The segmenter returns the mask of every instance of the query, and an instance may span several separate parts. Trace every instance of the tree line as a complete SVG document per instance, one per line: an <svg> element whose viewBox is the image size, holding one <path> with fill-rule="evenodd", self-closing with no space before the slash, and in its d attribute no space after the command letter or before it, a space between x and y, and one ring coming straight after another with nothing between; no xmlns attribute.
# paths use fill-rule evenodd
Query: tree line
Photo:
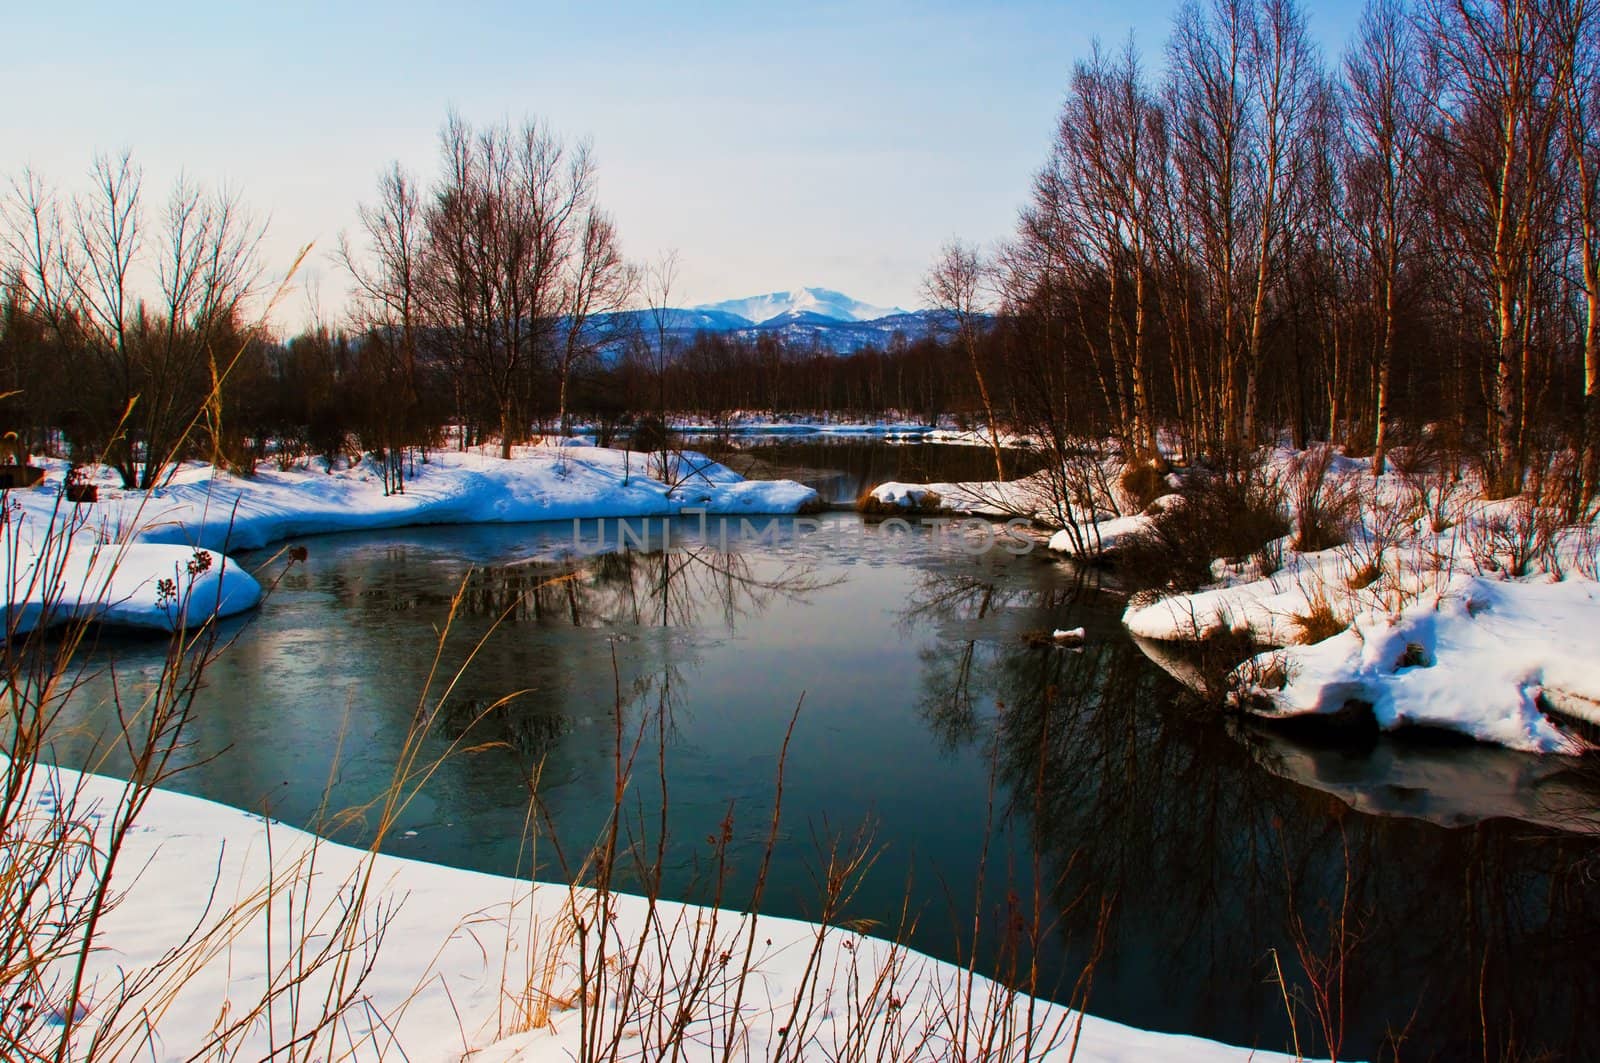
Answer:
<svg viewBox="0 0 1600 1063"><path fill-rule="evenodd" d="M1073 71L1047 161L1037 174L1015 238L989 262L1012 336L1005 376L1038 383L1019 392L1036 422L1087 421L1106 427L1137 454L1154 455L1168 433L1191 455L1270 441L1332 439L1373 458L1380 472L1400 430L1449 431L1472 446L1494 491L1508 495L1560 454L1581 455L1582 492L1592 498L1600 471L1600 128L1600 13L1584 0L1371 0L1343 57L1331 64L1312 41L1298 0L1189 0L1175 17L1161 80L1152 80L1136 47L1096 48ZM940 266L967 252L955 246Z"/></svg>
<svg viewBox="0 0 1600 1063"><path fill-rule="evenodd" d="M27 173L12 182L5 215L0 375L5 417L24 439L106 458L132 487L157 483L180 436L195 455L247 470L268 453L370 451L398 488L415 448L494 440L504 454L536 432L569 431L577 418L609 434L633 418L749 410L967 418L987 425L1000 471L1002 425L1068 449L1084 437L1114 436L1133 457L1218 454L1276 441L1334 440L1383 468L1395 446L1425 431L1476 457L1493 491L1510 495L1558 464L1584 500L1600 481L1600 0L1371 0L1344 54L1331 61L1313 41L1299 0L1187 0L1175 16L1158 79L1135 47L1095 48L1073 70L1054 133L1013 238L991 254L952 244L928 273L927 299L942 310L938 329L842 357L774 336L701 335L683 340L669 327L676 258L641 267L624 258L615 222L598 202L593 151L535 121L478 128L450 114L431 180L389 166L337 253L355 292L346 318L281 341L250 326L244 308L263 293L259 224L232 197L181 183L151 216L137 167L125 156L97 161L86 192L67 196Z"/></svg>

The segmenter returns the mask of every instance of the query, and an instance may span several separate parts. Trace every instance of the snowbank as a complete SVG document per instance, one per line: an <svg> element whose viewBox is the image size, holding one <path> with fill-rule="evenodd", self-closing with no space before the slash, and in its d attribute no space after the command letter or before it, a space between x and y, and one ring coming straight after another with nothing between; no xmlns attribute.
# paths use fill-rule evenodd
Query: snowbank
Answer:
<svg viewBox="0 0 1600 1063"><path fill-rule="evenodd" d="M1232 631L1275 650L1247 660L1231 676L1241 706L1272 718L1337 713L1351 706L1370 706L1377 727L1437 726L1515 750L1569 754L1591 747L1584 739L1550 721L1543 706L1585 723L1600 725L1600 664L1595 664L1594 632L1600 631L1600 588L1594 581L1600 528L1562 526L1555 514L1536 510L1528 500L1483 501L1466 476L1409 479L1395 472L1374 478L1368 461L1328 454L1326 498L1346 491L1357 503L1342 544L1318 551L1297 552L1289 535L1249 558L1212 561L1213 584L1192 593L1134 596L1124 614L1124 625L1137 638L1154 642L1194 642ZM1287 486L1292 510L1298 457L1279 450L1269 471Z"/></svg>
<svg viewBox="0 0 1600 1063"><path fill-rule="evenodd" d="M658 517L702 510L713 515L794 513L818 499L814 489L789 481L746 481L724 466L689 452L677 457L670 484L650 477L656 470L654 456L576 445L519 448L511 461L481 452L442 452L417 465L402 494L384 495L381 475L369 462L330 474L320 467L282 471L265 466L248 480L192 464L180 469L170 485L148 492L123 492L109 473L101 474L99 502L76 507L59 501L65 465L54 461L46 480L32 488L9 491L17 561L0 560L9 604L23 611L24 628L34 625L49 586L62 602L56 616L93 614L103 621L149 627L171 627L186 602L192 623L200 607L224 616L255 606L261 594L257 582L218 552L261 547L289 537L421 524L539 521L578 518ZM49 539L73 544L60 558L46 545ZM210 560L198 563L195 546Z"/></svg>
<svg viewBox="0 0 1600 1063"><path fill-rule="evenodd" d="M1048 550L1070 556L1100 555L1113 553L1130 539L1148 527L1150 518L1142 513L1081 523L1076 530L1064 529L1055 532L1048 541Z"/></svg>
<svg viewBox="0 0 1600 1063"><path fill-rule="evenodd" d="M183 1059L217 1026L219 1016L250 1006L262 990L269 963L293 972L288 926L326 934L368 854L332 843L320 842L309 889L304 886L307 856L318 842L310 835L195 797L157 790L120 856L126 892L104 921L103 946L90 957L88 1008L77 1038L90 1038L117 983L152 965L203 921L209 926L225 922L224 908L238 900L256 912L229 934L195 937L211 952L165 1008L150 1012L159 1054ZM394 905L384 941L347 1030L352 1060L403 1055L410 1060L532 1061L574 1058L580 1029L576 1012L554 1005L548 1027L517 1030L516 998L545 982L554 997L570 1000L577 986L576 956L565 932L572 895L565 886L526 882L382 855L374 858L368 909ZM812 1029L818 1058L847 1032L851 997L892 959L885 942L793 920L759 917L741 1054L765 1059L783 1044L792 1003L812 977L821 998L831 1002ZM1148 1032L1085 1016L1075 1059L1091 1063L1143 1060L1224 1061L1289 1059L1191 1037ZM889 1019L876 1015L880 1030L900 1012L900 1028L938 1036L935 986L957 987L965 977L961 970L913 953L899 953ZM694 933L704 944L711 911L664 903L658 910L658 939L675 927L684 928L665 948L668 963L689 965ZM121 785L117 780L62 771L55 787L41 777L34 798L45 812L80 783L79 813L94 801L111 802ZM642 898L618 897L613 927L623 941L637 941L648 914ZM714 931L743 952L745 917L722 911ZM269 1047L265 1018L245 1030L238 1054L254 1058ZM1069 1017L1067 1043L1045 1059L1069 1058L1072 1015L1048 1003L1032 1018L1042 1024ZM719 1025L708 1042L691 1037L689 1059L720 1059ZM313 1009L322 998L323 978L311 977L299 996ZM272 1018L282 1044L294 1009L280 1006ZM281 893L269 907L261 898L270 871ZM807 972L817 933L825 933L820 965ZM275 944L265 934L264 918L277 919ZM1027 997L1012 1005L1026 1022ZM976 992L986 995L991 985L979 978ZM645 952L659 963L654 943Z"/></svg>
<svg viewBox="0 0 1600 1063"><path fill-rule="evenodd" d="M898 508L910 512L925 511L934 508L950 513L994 517L1021 516L1031 518L1040 517L1048 492L1042 477L1036 475L1012 481L986 481L914 483L891 481L876 486L867 494L882 509ZM931 505L930 495L937 499L937 506Z"/></svg>
<svg viewBox="0 0 1600 1063"><path fill-rule="evenodd" d="M689 451L682 455L671 486L657 479L653 455L584 446L518 448L510 461L486 452L437 451L416 466L416 477L405 480L403 493L384 495L380 472L368 462L330 474L319 467L281 471L264 465L248 480L195 465L181 469L171 485L148 493L102 490L91 524L116 540L120 529L134 527L139 541L180 543L232 550L255 548L290 537L425 524L529 522L578 518L661 517L702 509L713 515L794 513L817 499L814 489L789 481L746 481L724 466ZM31 492L50 502L49 487Z"/></svg>
<svg viewBox="0 0 1600 1063"><path fill-rule="evenodd" d="M1085 479L1084 494L1095 498L1094 505L1070 505L1072 527L1061 527L1065 519L1052 496L1055 490L1046 474L1039 472L1011 481L977 481L950 483L912 483L893 481L878 485L869 492L869 503L878 510L900 509L909 512L924 512L934 508L946 513L990 517L1022 517L1044 526L1059 528L1047 541L1049 550L1070 556L1096 558L1111 553L1149 524L1149 516L1134 511L1140 507L1118 486L1125 466L1117 457L1101 459L1098 474ZM1074 478L1084 477L1086 470L1078 470ZM937 506L930 505L930 495L936 498Z"/></svg>
<svg viewBox="0 0 1600 1063"><path fill-rule="evenodd" d="M95 533L81 508L58 502L57 486L7 492L7 506L0 514L0 586L6 590L0 612L5 631L23 635L42 625L54 625L80 619L167 631L198 624L211 615L228 616L254 607L260 601L261 587L250 574L218 552L186 546L138 542L114 543Z"/></svg>
<svg viewBox="0 0 1600 1063"><path fill-rule="evenodd" d="M947 419L936 425L893 417L868 421L831 419L824 415L802 416L776 416L771 413L736 411L716 423L700 418L681 417L672 419L669 424L673 430L686 435L703 434L727 434L737 436L794 436L811 435L871 438L889 442L924 442L988 448L993 445L988 429L964 429ZM1035 441L1030 436L1002 430L997 437L1001 448L1032 447Z"/></svg>
<svg viewBox="0 0 1600 1063"><path fill-rule="evenodd" d="M1600 655L1596 651L1596 633L1600 631L1600 584L1577 580L1554 583L1514 583L1462 576L1441 593L1427 594L1395 616L1366 612L1358 615L1350 628L1324 641L1272 651L1247 662L1235 673L1248 705L1261 714L1278 717L1336 712L1352 701L1370 705L1378 725L1385 730L1411 725L1447 728L1520 751L1578 753L1585 744L1553 723L1539 707L1542 701L1583 722L1600 726Z"/></svg>
<svg viewBox="0 0 1600 1063"><path fill-rule="evenodd" d="M1264 645L1286 645L1299 640L1301 629L1296 620L1307 615L1318 601L1333 593L1346 602L1360 599L1360 595L1347 587L1355 568L1349 558L1332 550L1314 554L1290 555L1281 569L1262 578L1249 562L1229 567L1219 563L1212 566L1221 584L1195 592L1156 598L1136 595L1125 612L1124 625L1134 636L1155 641L1201 641L1225 632L1248 634Z"/></svg>

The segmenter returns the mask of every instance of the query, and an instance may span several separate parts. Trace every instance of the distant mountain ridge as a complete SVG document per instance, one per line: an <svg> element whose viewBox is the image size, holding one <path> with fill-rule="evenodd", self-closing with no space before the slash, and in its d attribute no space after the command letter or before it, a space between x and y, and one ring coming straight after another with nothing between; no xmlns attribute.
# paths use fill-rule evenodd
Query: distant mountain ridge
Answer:
<svg viewBox="0 0 1600 1063"><path fill-rule="evenodd" d="M694 306L688 310L718 315L730 315L744 319L746 326L765 326L797 321L816 322L820 321L865 322L908 313L902 308L876 306L859 301L837 291L816 287L808 287Z"/></svg>
<svg viewBox="0 0 1600 1063"><path fill-rule="evenodd" d="M897 333L913 341L942 330L949 315L933 310L912 311L869 304L828 288L808 287L667 310L663 320L669 342L685 343L701 332L726 334L748 339L777 335L794 346L811 347L841 355L852 354L866 346L886 347ZM653 347L658 342L657 319L651 310L631 310L608 315L595 322L596 329L620 337L631 332Z"/></svg>

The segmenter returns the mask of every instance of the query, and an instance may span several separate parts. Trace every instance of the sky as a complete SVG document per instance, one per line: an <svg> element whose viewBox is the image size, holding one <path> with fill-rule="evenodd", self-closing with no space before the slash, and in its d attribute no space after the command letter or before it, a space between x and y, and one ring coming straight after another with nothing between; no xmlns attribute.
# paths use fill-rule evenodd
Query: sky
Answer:
<svg viewBox="0 0 1600 1063"><path fill-rule="evenodd" d="M540 117L565 136L590 139L600 166L600 201L615 215L626 254L639 262L678 251L677 304L688 305L805 286L830 287L875 305L920 306L920 281L941 245L953 237L990 245L1008 236L1048 143L1072 66L1095 38L1119 46L1130 33L1157 71L1176 0L985 3L518 3L46 4L35 1L6 9L7 60L0 68L7 129L0 133L0 177L30 167L59 185L80 181L95 153L130 150L145 172L146 194L158 199L179 175L232 189L270 222L264 256L280 274L306 242L316 245L279 317L338 316L348 285L331 254L341 232L354 230L357 203L371 200L378 173L394 160L425 178L434 173L439 126L451 106L475 124ZM1360 0L1307 0L1313 34L1333 53L1356 26Z"/></svg>

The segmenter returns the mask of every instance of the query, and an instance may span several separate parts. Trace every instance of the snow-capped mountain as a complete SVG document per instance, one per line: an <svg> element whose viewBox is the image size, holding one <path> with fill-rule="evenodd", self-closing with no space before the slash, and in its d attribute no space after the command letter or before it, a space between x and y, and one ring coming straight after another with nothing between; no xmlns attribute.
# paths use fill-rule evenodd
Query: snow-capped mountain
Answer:
<svg viewBox="0 0 1600 1063"><path fill-rule="evenodd" d="M737 315L752 325L783 324L778 319L814 321L818 319L847 322L865 322L907 312L899 308L872 306L830 289L810 287L695 306L689 309L709 313Z"/></svg>
<svg viewBox="0 0 1600 1063"><path fill-rule="evenodd" d="M792 345L847 355L869 346L885 348L898 336L911 341L949 331L948 314L930 310L907 311L867 304L827 288L801 288L796 290L667 310L659 322L654 312L642 308L598 316L589 325L609 359L634 342L654 348L661 340L663 327L668 343L687 344L699 333L718 333L748 339L776 335Z"/></svg>

